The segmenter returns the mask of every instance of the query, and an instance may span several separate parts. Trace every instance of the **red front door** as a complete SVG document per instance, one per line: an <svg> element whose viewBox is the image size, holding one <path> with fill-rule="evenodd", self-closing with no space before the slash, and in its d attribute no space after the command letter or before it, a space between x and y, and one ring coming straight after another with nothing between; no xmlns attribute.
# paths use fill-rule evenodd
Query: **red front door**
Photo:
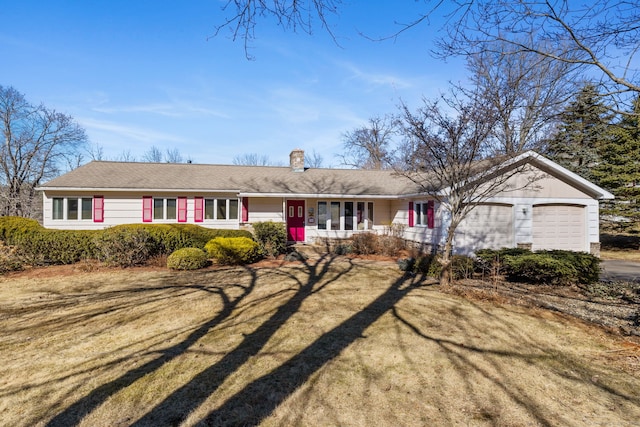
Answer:
<svg viewBox="0 0 640 427"><path fill-rule="evenodd" d="M288 241L297 242L301 242L305 241L305 222L304 207L305 205L304 200L288 200L286 204L287 226L287 235Z"/></svg>

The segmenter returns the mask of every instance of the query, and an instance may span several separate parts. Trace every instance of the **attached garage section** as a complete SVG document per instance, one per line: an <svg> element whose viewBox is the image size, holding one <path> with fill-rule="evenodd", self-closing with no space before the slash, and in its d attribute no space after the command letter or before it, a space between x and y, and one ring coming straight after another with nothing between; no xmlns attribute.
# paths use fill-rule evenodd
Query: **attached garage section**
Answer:
<svg viewBox="0 0 640 427"><path fill-rule="evenodd" d="M556 249L579 251L587 251L586 242L586 210L584 206L574 205L550 204L533 206L532 231L533 236L532 247L533 250Z"/></svg>
<svg viewBox="0 0 640 427"><path fill-rule="evenodd" d="M475 207L467 216L457 228L455 235L454 242L455 250L459 253L470 252L474 250L488 248L495 249L514 246L514 235L513 206L502 204L483 204Z"/></svg>

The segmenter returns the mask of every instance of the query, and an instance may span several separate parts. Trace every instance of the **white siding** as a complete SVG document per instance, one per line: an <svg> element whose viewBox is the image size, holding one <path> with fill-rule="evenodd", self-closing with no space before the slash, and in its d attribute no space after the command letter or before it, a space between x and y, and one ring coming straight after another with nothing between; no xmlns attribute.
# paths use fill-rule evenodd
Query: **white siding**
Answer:
<svg viewBox="0 0 640 427"><path fill-rule="evenodd" d="M468 253L478 249L498 249L504 247L514 247L514 209L512 205L492 204L484 204L474 207L456 229L454 240L454 250L459 253Z"/></svg>

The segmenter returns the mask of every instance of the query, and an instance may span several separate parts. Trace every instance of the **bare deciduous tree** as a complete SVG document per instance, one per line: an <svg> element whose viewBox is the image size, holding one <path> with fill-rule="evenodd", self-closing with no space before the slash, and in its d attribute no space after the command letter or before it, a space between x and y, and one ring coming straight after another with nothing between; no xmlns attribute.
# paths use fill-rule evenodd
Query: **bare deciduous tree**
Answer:
<svg viewBox="0 0 640 427"><path fill-rule="evenodd" d="M247 58L251 58L249 51L251 42L256 38L255 30L259 19L274 19L278 26L296 31L312 34L315 24L325 29L332 38L336 40L328 23L327 16L336 12L342 0L306 0L302 1L278 0L227 0L222 8L226 16L225 21L216 28L215 36L219 34L224 29L229 29L233 40L241 39L244 44L245 53Z"/></svg>
<svg viewBox="0 0 640 427"><path fill-rule="evenodd" d="M305 165L306 167L315 168L322 168L324 160L321 154L320 154L314 150L310 153L305 153Z"/></svg>
<svg viewBox="0 0 640 427"><path fill-rule="evenodd" d="M61 166L66 163L73 164L73 159L87 141L86 132L68 115L59 113L42 105L34 106L25 99L24 95L13 88L0 86L0 119L4 141L0 153L0 168L2 172L0 179L2 186L2 211L3 215L32 216L34 211L33 206L35 194L35 189L43 180L51 178L58 174Z"/></svg>
<svg viewBox="0 0 640 427"><path fill-rule="evenodd" d="M180 152L177 148L173 148L171 149L167 149L165 155L165 161L168 163L180 163L184 162L184 158Z"/></svg>
<svg viewBox="0 0 640 427"><path fill-rule="evenodd" d="M459 99L454 96L440 101L424 101L424 105L415 112L410 111L406 105L402 107L403 117L403 132L409 145L410 158L408 168L397 171L420 186L422 191L437 201L448 216L448 222L441 261L442 265L441 284L449 284L451 279L451 258L456 230L460 224L476 206L506 189L507 183L512 176L519 172L518 168L498 170L498 165L504 165L510 156L486 157L491 150L492 133L498 120L494 110L477 99Z"/></svg>
<svg viewBox="0 0 640 427"><path fill-rule="evenodd" d="M142 158L144 162L158 163L162 162L163 158L163 155L161 151L158 147L154 146L152 146L144 153Z"/></svg>
<svg viewBox="0 0 640 427"><path fill-rule="evenodd" d="M507 48L502 42L494 49L482 50L476 54L468 57L468 67L471 73L473 88L495 112L497 121L494 130L496 154L509 154L521 152L527 149L542 150L545 140L551 132L564 105L575 90L575 86L566 77L570 68L568 64L556 61L527 52L522 52L506 55L500 47Z"/></svg>
<svg viewBox="0 0 640 427"><path fill-rule="evenodd" d="M343 135L345 153L341 155L343 165L363 169L381 169L390 168L393 162L393 138L397 133L396 120L390 116L383 117L374 117L369 120L368 125L357 128Z"/></svg>
<svg viewBox="0 0 640 427"><path fill-rule="evenodd" d="M457 0L446 2L439 0L424 0L424 11L412 21L400 25L400 29L382 37L367 37L377 39L396 38L402 33L418 25L429 25L436 13L446 15L442 30L445 34L438 43L438 54L443 57L454 55L475 55L480 51L491 50L503 43L510 49L500 49L504 55L527 52L567 64L575 71L583 71L593 76L597 74L608 89L602 92L612 94L628 91L640 92L640 72L636 55L640 39L640 0L593 0L589 2L578 2L566 0L523 0L519 1ZM314 22L334 36L327 21L328 15L338 15L343 2L339 0L228 0L223 8L226 18L217 29L216 35L224 28L230 28L233 39L244 39L245 49L255 37L255 28L261 18L274 19L280 27L312 33Z"/></svg>
<svg viewBox="0 0 640 427"><path fill-rule="evenodd" d="M261 166L266 166L271 165L271 163L268 156L264 155L260 155L256 153L247 153L242 155L238 155L234 157L232 163L235 165Z"/></svg>
<svg viewBox="0 0 640 427"><path fill-rule="evenodd" d="M584 72L599 79L609 94L640 90L640 72L636 55L640 38L640 0L594 0L590 2L571 2L567 0L529 1L475 1L469 2L456 0L457 10L452 14L447 26L447 35L439 40L440 53L444 57L451 55L473 55L480 51L499 53L495 48L501 46L500 51L504 54L532 53L538 56L569 65L572 70Z"/></svg>

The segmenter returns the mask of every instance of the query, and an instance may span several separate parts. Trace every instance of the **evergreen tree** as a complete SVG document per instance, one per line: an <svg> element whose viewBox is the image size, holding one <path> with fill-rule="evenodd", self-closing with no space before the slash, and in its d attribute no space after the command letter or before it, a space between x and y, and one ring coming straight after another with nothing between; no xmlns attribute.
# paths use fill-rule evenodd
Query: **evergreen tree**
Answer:
<svg viewBox="0 0 640 427"><path fill-rule="evenodd" d="M580 90L575 99L567 107L560 117L561 123L553 139L548 142L547 155L561 165L589 180L594 180L593 169L600 162L598 148L607 144L608 135L608 128L613 116L608 106L603 103L596 87L588 83Z"/></svg>
<svg viewBox="0 0 640 427"><path fill-rule="evenodd" d="M639 230L638 225L640 221L640 95L633 103L632 111L628 114L624 114L618 123L611 126L609 133L611 137L607 144L601 146L599 152L601 160L593 172L600 185L613 193L617 199L602 205L602 213L614 217L619 230L624 231Z"/></svg>

